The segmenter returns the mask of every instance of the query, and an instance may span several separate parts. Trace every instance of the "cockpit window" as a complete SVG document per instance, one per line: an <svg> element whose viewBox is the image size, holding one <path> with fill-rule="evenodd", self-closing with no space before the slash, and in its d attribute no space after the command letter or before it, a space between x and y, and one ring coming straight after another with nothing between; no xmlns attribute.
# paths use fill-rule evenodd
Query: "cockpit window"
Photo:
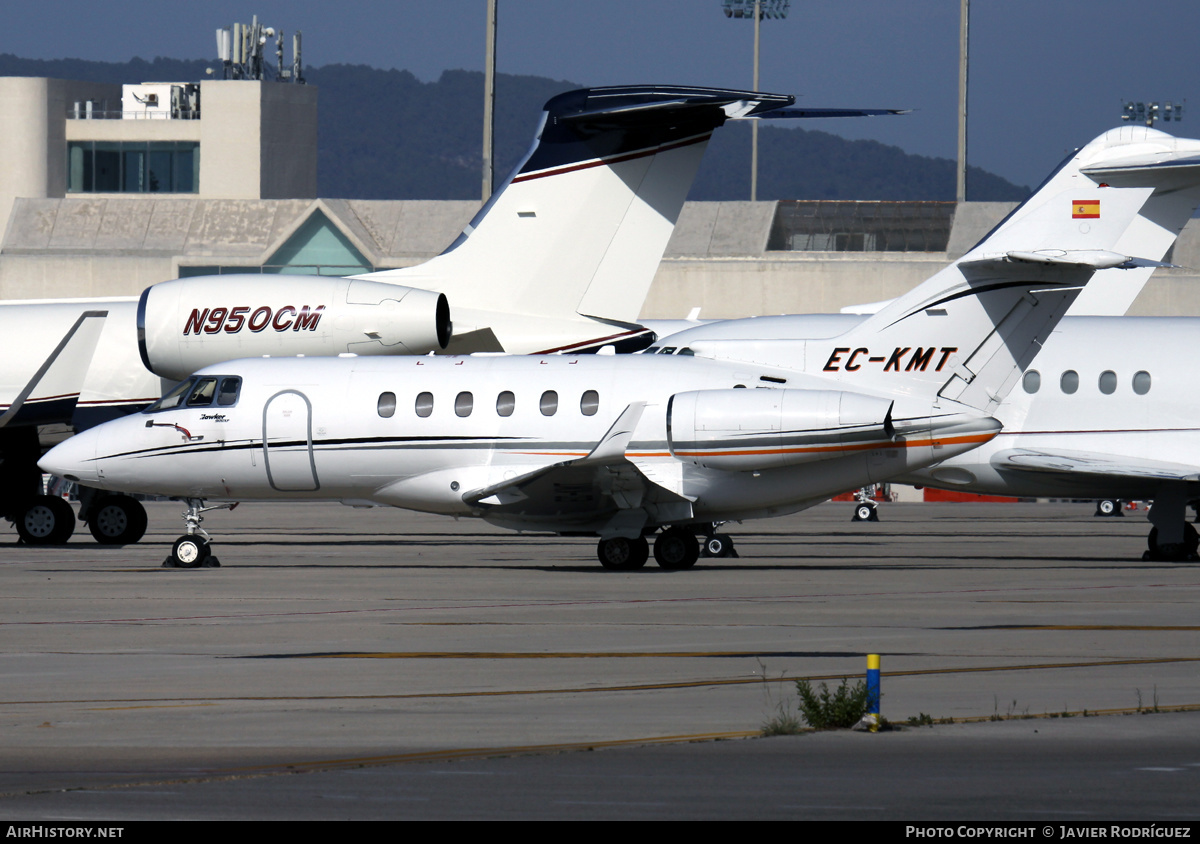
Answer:
<svg viewBox="0 0 1200 844"><path fill-rule="evenodd" d="M190 392L197 379L191 378L178 384L167 393L158 401L149 406L144 412L151 413L172 409L181 405L184 399Z"/></svg>
<svg viewBox="0 0 1200 844"><path fill-rule="evenodd" d="M222 378L217 395L217 404L220 406L231 406L236 404L240 390L241 378L234 376Z"/></svg>
<svg viewBox="0 0 1200 844"><path fill-rule="evenodd" d="M186 407L209 407L216 401L217 406L227 407L236 405L239 395L242 378L235 376L198 377L194 376L177 385L160 399L145 410L146 414Z"/></svg>
<svg viewBox="0 0 1200 844"><path fill-rule="evenodd" d="M215 394L218 379L214 378L200 378L187 400L187 407L205 407L211 405Z"/></svg>

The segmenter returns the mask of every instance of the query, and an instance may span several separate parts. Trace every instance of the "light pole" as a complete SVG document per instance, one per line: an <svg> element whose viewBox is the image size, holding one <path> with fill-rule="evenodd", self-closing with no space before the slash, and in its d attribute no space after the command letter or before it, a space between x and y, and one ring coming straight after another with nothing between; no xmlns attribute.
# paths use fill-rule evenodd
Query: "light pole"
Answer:
<svg viewBox="0 0 1200 844"><path fill-rule="evenodd" d="M494 114L495 92L497 0L487 0L487 15L485 59L485 84L483 142L482 200L486 203L492 194L494 182Z"/></svg>
<svg viewBox="0 0 1200 844"><path fill-rule="evenodd" d="M965 202L967 189L967 138L968 74L969 14L970 0L960 0L960 46L958 134L956 180L956 200L960 203Z"/></svg>
<svg viewBox="0 0 1200 844"><path fill-rule="evenodd" d="M754 22L753 90L757 92L759 88L760 24L763 17L781 19L786 18L791 0L723 0L722 4L725 16L729 18L752 18ZM752 138L751 183L751 201L757 201L758 141L758 120L751 123Z"/></svg>

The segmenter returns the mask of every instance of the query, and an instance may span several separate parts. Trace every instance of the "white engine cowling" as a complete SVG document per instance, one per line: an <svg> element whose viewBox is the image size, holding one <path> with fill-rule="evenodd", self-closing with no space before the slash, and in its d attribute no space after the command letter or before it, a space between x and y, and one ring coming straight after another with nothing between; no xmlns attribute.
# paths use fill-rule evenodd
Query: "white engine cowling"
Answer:
<svg viewBox="0 0 1200 844"><path fill-rule="evenodd" d="M363 355L392 354L423 354L445 348L452 334L449 307L444 294L379 282L305 275L238 274L174 279L145 289L137 307L139 347L144 366L162 378L183 379L201 367L236 358L265 356L330 356L348 352Z"/></svg>
<svg viewBox="0 0 1200 844"><path fill-rule="evenodd" d="M678 393L671 398L667 418L668 444L673 457L709 468L739 471L767 469L824 460L863 450L886 446L895 434L891 419L892 400L848 392L793 389L727 389Z"/></svg>

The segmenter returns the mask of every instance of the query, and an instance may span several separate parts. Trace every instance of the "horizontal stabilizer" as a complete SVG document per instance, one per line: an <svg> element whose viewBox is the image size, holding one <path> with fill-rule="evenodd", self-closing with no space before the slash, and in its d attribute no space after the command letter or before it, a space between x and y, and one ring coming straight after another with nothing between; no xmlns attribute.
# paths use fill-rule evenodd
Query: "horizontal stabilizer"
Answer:
<svg viewBox="0 0 1200 844"><path fill-rule="evenodd" d="M1200 467L1127 456L1065 450L1013 449L996 453L991 459L992 466L999 470L1013 470L1085 477L1124 479L1133 478L1174 481L1200 481Z"/></svg>
<svg viewBox="0 0 1200 844"><path fill-rule="evenodd" d="M1080 268L1096 271L1104 269L1131 269L1141 267L1172 267L1176 265L1156 260L1133 257L1105 250L1069 250L1042 249L1034 251L1010 251L1000 256L986 256L961 262L960 266L969 278L970 271L991 270L1008 263L1021 263Z"/></svg>
<svg viewBox="0 0 1200 844"><path fill-rule="evenodd" d="M789 119L855 117L890 115L898 115L911 113L912 109L845 109L823 108L779 108L766 113L749 115L745 118L735 119Z"/></svg>
<svg viewBox="0 0 1200 844"><path fill-rule="evenodd" d="M0 427L10 426L69 422L72 415L108 314L106 310L90 310L82 313L28 382L7 407L0 405Z"/></svg>

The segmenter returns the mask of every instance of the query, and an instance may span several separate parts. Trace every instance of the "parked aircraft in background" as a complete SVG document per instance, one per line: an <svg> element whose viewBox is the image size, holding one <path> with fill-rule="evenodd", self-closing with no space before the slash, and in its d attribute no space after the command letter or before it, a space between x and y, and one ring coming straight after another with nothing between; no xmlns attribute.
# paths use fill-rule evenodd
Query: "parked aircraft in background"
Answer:
<svg viewBox="0 0 1200 844"><path fill-rule="evenodd" d="M665 567L688 568L698 557L697 533L712 539L720 522L796 512L843 491L911 473L990 441L1001 429L993 414L1087 281L1098 270L1154 264L1112 250L1138 222L1153 189L1135 177L1129 184L1102 188L1096 174L1128 158L1130 146L1115 134L1090 145L1088 156L1075 158L970 253L852 328L801 334L783 317L726 323L723 339L699 339L672 355L277 359L232 361L202 370L143 413L102 425L55 448L41 462L47 471L103 489L154 492L188 499L187 533L175 543L170 563L194 567L210 554L209 536L199 527L205 500L329 499L483 518L511 529L597 534L599 559L608 568L636 568L648 559L647 533L663 527L654 544L655 558Z"/></svg>
<svg viewBox="0 0 1200 844"><path fill-rule="evenodd" d="M633 86L573 91L549 100L530 152L463 233L443 254L419 266L348 278L263 274L181 278L150 287L137 299L0 303L0 333L9 351L0 367L0 412L11 404L82 312L103 308L110 317L76 407L60 402L36 421L88 427L100 418L146 406L163 394L158 375L172 384L200 367L232 358L251 356L423 354L432 351L585 352L610 344L620 350L638 350L651 342L652 333L635 322L712 132L729 119L853 116L888 113L884 110L807 110L791 108L794 97L722 89ZM27 414L0 424L0 514L15 522L25 542L61 542L71 535L75 521L62 505L47 505L35 464L41 452ZM139 540L146 527L145 510L130 496L98 496L84 489L80 515L100 542L122 544Z"/></svg>
<svg viewBox="0 0 1200 844"><path fill-rule="evenodd" d="M1112 499L1154 499L1146 559L1194 559L1198 542L1196 530L1186 522L1186 506L1200 498L1200 429L1196 423L1196 385L1187 354L1200 330L1200 319L1078 315L1123 313L1141 290L1152 269L1100 270L1050 337L1021 385L994 408L994 415L1003 425L1003 432L984 446L894 480L968 492L1013 496ZM1078 181L1077 169L1095 183L1085 192L1071 194L1070 217L1082 230L1109 216L1108 197L1116 190L1142 189L1147 195L1139 214L1115 245L1116 251L1157 259L1164 257L1200 202L1200 141L1175 138L1150 128L1127 126L1107 133L1076 153L1046 186L1061 182L1069 192ZM647 352L676 351L712 337L811 336L844 331L863 322L862 314L801 316L715 322L661 340ZM1014 215L997 227L998 234L1018 220Z"/></svg>

